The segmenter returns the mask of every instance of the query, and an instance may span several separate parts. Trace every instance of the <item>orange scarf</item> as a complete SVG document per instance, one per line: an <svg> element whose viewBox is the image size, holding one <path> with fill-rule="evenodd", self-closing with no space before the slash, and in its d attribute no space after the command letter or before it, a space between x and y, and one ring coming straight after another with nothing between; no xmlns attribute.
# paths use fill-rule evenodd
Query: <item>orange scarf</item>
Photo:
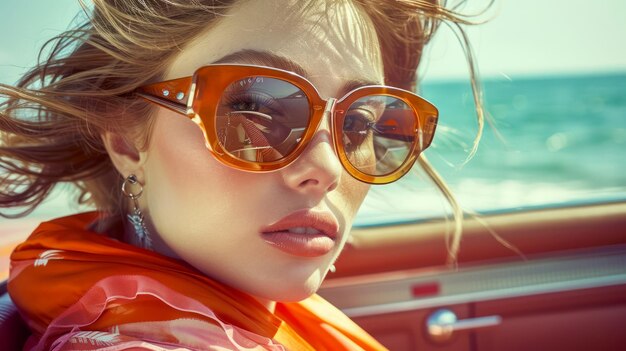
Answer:
<svg viewBox="0 0 626 351"><path fill-rule="evenodd" d="M250 296L212 280L186 263L126 244L86 229L89 224L98 218L98 213L92 212L62 218L42 223L26 241L18 246L12 254L9 291L14 302L33 332L28 348L69 350L75 344L109 347L121 341L135 342L135 347L150 345L174 345L204 350L213 340L209 335L243 345L265 345L260 349L315 350L385 350L382 346L341 312L317 295L296 303L277 303L275 315ZM167 348L147 347L146 349L159 350ZM176 334L187 334L183 339Z"/></svg>

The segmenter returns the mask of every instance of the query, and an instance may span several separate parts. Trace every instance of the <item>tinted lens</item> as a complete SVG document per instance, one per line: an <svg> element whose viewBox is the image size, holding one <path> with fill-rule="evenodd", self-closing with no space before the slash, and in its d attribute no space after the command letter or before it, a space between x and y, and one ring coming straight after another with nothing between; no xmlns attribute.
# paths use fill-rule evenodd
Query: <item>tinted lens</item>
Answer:
<svg viewBox="0 0 626 351"><path fill-rule="evenodd" d="M310 115L310 104L304 92L289 82L278 79L259 76L250 76L232 83L226 88L218 103L216 121L216 128L221 146L234 157L251 162L268 162L280 160L293 151L301 140L309 123Z"/></svg>
<svg viewBox="0 0 626 351"><path fill-rule="evenodd" d="M346 113L343 125L343 133L342 137L344 150L351 164L362 172L374 176L382 176L395 172L408 158L414 145L418 140L418 119L413 109L402 100L395 97L380 95L371 95L359 99L352 104Z"/></svg>

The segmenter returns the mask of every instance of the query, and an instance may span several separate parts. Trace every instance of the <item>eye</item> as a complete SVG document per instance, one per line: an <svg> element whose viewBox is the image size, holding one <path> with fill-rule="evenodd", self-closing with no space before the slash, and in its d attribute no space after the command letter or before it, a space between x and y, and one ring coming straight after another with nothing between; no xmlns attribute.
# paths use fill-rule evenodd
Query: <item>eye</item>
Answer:
<svg viewBox="0 0 626 351"><path fill-rule="evenodd" d="M239 102L237 103L232 105L233 110L246 111L258 111L258 104L255 102Z"/></svg>
<svg viewBox="0 0 626 351"><path fill-rule="evenodd" d="M358 111L350 111L344 121L343 131L344 137L344 146L349 153L359 148L368 138L371 134L372 126L375 124Z"/></svg>
<svg viewBox="0 0 626 351"><path fill-rule="evenodd" d="M349 112L345 119L343 128L344 132L349 133L366 134L371 127L373 123L369 119L365 117L359 112L354 110Z"/></svg>
<svg viewBox="0 0 626 351"><path fill-rule="evenodd" d="M249 111L265 113L269 115L276 115L280 114L280 104L270 95L259 92L251 91L243 93L226 95L222 102L222 106L233 112L245 112Z"/></svg>

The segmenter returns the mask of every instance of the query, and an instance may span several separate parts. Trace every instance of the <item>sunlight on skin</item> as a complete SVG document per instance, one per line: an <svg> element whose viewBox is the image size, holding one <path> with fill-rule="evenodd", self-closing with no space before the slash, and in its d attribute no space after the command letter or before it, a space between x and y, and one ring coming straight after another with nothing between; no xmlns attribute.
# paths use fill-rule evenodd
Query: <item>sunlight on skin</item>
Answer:
<svg viewBox="0 0 626 351"><path fill-rule="evenodd" d="M119 169L122 174L135 173L146 186L141 206L146 209L148 224L154 233L155 249L164 254L184 259L211 277L253 295L271 309L274 301L291 301L303 299L316 291L346 242L354 217L369 188L346 173L334 152L328 122L324 121L306 150L293 164L276 172L261 174L242 172L223 165L207 151L201 131L192 121L164 109L159 109L150 145L138 163L128 162ZM295 61L309 73L308 77L324 98L336 97L347 80L383 81L382 62L374 28L360 8L350 3L330 4L316 3L304 10L285 5L284 1L246 1L232 9L234 16L226 16L182 51L172 64L164 80L189 76L199 67L215 61L227 55L244 50L264 51ZM267 244L260 235L260 229L302 208L331 213L339 222L339 235L331 252L317 257L301 257L288 254Z"/></svg>

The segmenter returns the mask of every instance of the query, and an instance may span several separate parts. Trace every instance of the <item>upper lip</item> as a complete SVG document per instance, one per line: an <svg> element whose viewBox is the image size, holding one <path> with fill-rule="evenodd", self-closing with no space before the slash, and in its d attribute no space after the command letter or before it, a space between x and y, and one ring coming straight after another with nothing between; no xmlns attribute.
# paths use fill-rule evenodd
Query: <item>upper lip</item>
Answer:
<svg viewBox="0 0 626 351"><path fill-rule="evenodd" d="M335 217L332 213L325 211L314 211L310 209L303 209L291 213L279 220L265 227L261 228L261 232L264 233L286 231L291 228L298 227L310 227L316 229L333 240L337 237L339 229L339 224Z"/></svg>

